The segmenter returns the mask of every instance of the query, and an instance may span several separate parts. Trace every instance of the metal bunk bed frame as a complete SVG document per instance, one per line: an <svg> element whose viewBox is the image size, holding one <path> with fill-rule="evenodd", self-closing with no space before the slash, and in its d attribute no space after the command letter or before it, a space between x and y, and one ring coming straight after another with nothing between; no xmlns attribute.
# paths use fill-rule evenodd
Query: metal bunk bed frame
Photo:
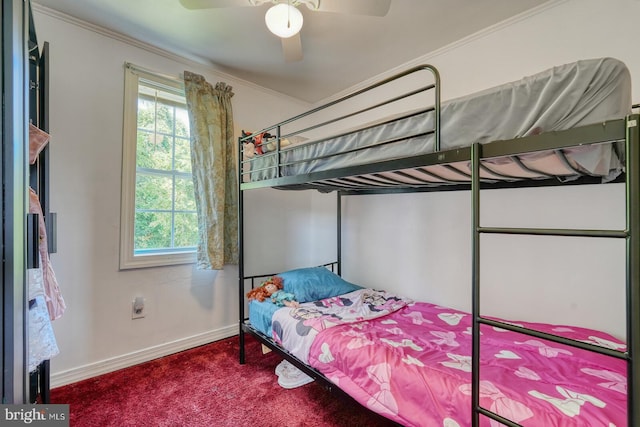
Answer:
<svg viewBox="0 0 640 427"><path fill-rule="evenodd" d="M245 314L245 295L247 283L253 288L257 280L274 275L244 276L243 192L248 189L271 187L287 189L316 189L322 191L337 190L337 261L328 265L340 275L341 263L341 227L342 197L352 195L470 189L472 201L472 390L470 413L473 427L480 426L480 414L510 427L520 425L480 406L480 355L481 347L480 326L484 324L625 360L627 367L627 414L628 426L640 426L640 409L635 409L640 388L640 115L632 114L624 118L576 128L505 141L498 141L439 152L440 116L440 86L438 71L433 66L426 65L413 68L310 111L258 132L276 131L276 150L270 154L276 156L276 178L253 182L242 182L247 172L243 172L243 146L252 136L241 137L238 142L239 176L239 323L240 363L245 364L245 332L255 336L260 342L278 353L330 390L349 396L316 370L304 364L268 337L251 327ZM626 239L626 351L614 350L485 318L480 314L480 235L491 234L559 236ZM280 140L312 128L282 135L281 127L375 88L413 73L425 70L432 71L435 83L344 117L349 117L426 90L435 90L435 122L436 152L406 158L381 161L369 164L291 176L281 176ZM483 227L480 223L480 197L482 188L494 188L563 185L602 182L600 178L587 176L567 183L553 177L542 180L513 179L508 177L503 181L481 179L480 172L484 169L483 160L508 156L514 158L519 166L526 169L523 163L517 161L519 155L534 151L555 150L557 155L563 156L562 150L579 145L625 142L625 173L614 182L625 182L625 228L621 230L560 229ZM362 176L391 171L398 173L405 169L447 164L465 160L471 162L471 176L467 176L468 181L452 182L437 187L427 182L423 185L411 185L399 181L397 187L376 185L375 179L364 178L370 185L350 188L344 181L332 181L339 178L359 177L362 185ZM337 121L331 120L313 127L318 127Z"/></svg>

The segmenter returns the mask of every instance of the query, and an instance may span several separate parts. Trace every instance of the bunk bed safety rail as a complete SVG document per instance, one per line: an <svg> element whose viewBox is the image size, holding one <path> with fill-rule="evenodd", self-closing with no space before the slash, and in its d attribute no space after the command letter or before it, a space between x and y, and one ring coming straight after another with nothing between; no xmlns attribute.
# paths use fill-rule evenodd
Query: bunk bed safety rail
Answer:
<svg viewBox="0 0 640 427"><path fill-rule="evenodd" d="M436 69L427 65L413 68L289 119L239 139L241 190L266 187L297 189L312 188L322 191L430 191L444 185L453 188L471 188L470 146L477 142L488 148L495 143L497 147L520 140L541 141L536 136L574 129L573 144L531 146L527 144L516 144L497 158L482 157L480 167L482 184L515 185L554 185L570 181L603 182L619 180L624 168L622 143L597 145L601 141L584 142L580 136L593 130L589 126L621 120L631 111L630 74L624 63L614 58L596 58L558 66L521 79L441 103L440 96L440 77ZM427 70L429 81L417 72ZM587 84L591 80L598 81L597 85Z"/></svg>
<svg viewBox="0 0 640 427"><path fill-rule="evenodd" d="M440 74L433 65L423 64L396 74L293 117L239 138L240 168L241 183L249 182L254 175L281 178L283 168L328 158L348 155L376 147L380 147L432 134L434 139L434 151L440 151ZM410 118L428 112L433 114L433 124L425 124L426 129L416 129L409 134L395 138L388 138L358 147L338 149L333 153L320 156L312 155L287 161L287 154L303 146L307 149L343 137L354 135L364 130ZM397 104L404 101L421 103L420 107L388 119L381 119L345 129L345 124L357 117L364 118L367 113L372 114L383 113L385 107ZM310 125L305 125L305 121L316 119L320 113L326 114L329 118ZM313 136L311 141L302 140L311 132ZM428 101L416 97L421 94L427 94ZM355 100L351 107L347 106L347 101ZM382 101L369 103L381 97L385 97ZM264 140L265 137L273 138L267 144ZM388 117L388 113L381 116ZM428 83L424 84L426 78Z"/></svg>

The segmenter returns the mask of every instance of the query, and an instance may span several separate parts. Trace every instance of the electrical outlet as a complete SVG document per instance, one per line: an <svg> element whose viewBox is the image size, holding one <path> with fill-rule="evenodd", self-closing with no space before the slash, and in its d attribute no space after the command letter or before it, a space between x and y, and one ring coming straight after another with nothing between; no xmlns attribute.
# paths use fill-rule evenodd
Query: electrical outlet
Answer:
<svg viewBox="0 0 640 427"><path fill-rule="evenodd" d="M145 299L142 297L136 297L132 302L132 319L135 319L144 318L146 314L145 307Z"/></svg>

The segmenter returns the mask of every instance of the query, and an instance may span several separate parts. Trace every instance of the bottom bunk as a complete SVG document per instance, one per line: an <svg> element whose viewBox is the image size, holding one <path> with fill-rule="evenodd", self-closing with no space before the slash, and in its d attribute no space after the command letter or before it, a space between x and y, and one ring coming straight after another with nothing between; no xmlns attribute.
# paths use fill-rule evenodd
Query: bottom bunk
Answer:
<svg viewBox="0 0 640 427"><path fill-rule="evenodd" d="M242 323L242 333L250 332L271 348L278 351L307 374L350 396L367 408L404 426L470 426L472 415L472 316L468 313L350 284L328 270L321 267L282 273L284 291L295 294L300 305L280 308L269 301L249 301L249 318ZM501 416L525 426L593 426L620 427L627 425L627 369L625 361L587 350L550 342L493 326L481 325L480 404ZM625 350L625 344L609 334L579 327L538 323L505 321L511 324L615 350ZM480 425L497 426L498 422L483 418Z"/></svg>

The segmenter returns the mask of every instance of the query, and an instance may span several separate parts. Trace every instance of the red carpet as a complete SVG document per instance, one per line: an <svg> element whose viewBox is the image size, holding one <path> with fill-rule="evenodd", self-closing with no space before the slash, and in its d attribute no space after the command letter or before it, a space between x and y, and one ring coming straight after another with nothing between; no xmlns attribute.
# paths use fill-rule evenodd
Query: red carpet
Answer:
<svg viewBox="0 0 640 427"><path fill-rule="evenodd" d="M247 364L238 364L238 337L233 337L214 343L52 390L51 397L52 403L70 404L70 426L173 426L205 427L216 426L242 426L279 427L320 426L379 427L395 425L388 420L372 413L353 401L331 393L315 382L295 389L283 389L278 385L274 370L281 358L273 353L263 355L257 340L247 337Z"/></svg>

